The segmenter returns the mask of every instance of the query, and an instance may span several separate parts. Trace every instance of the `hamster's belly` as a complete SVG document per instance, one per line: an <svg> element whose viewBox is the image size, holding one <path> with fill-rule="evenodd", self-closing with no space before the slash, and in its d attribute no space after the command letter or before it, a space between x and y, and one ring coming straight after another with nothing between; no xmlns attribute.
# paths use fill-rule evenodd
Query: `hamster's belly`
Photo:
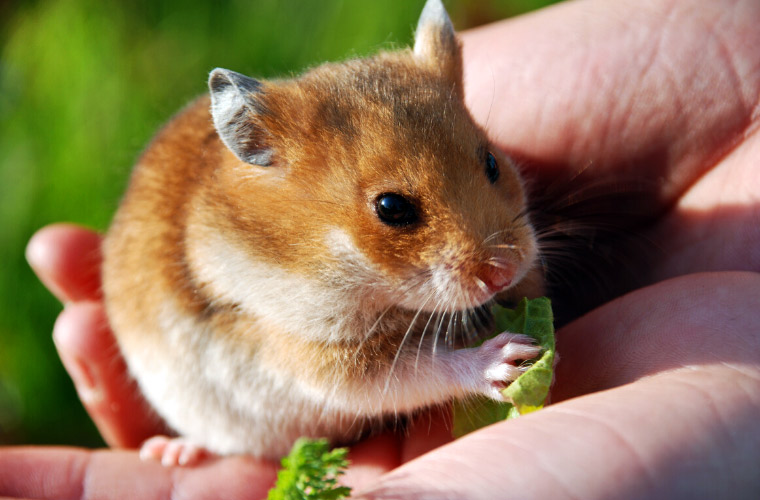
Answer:
<svg viewBox="0 0 760 500"><path fill-rule="evenodd" d="M298 437L326 437L337 442L352 441L361 435L366 425L366 420L332 407L328 402L315 399L313 392L303 390L296 381L289 380L258 364L255 354L226 338L224 332L215 332L211 326L201 326L189 316L178 313L169 303L156 308L155 324L151 332L145 330L151 327L143 323L140 331L121 329L114 325L121 348L130 370L148 401L174 430L194 443L218 454L248 454L277 460L286 454Z"/></svg>

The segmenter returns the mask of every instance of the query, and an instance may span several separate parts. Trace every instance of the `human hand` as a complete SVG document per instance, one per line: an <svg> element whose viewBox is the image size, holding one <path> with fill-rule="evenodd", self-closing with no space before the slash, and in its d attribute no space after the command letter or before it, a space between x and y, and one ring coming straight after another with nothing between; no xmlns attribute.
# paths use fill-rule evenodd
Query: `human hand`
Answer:
<svg viewBox="0 0 760 500"><path fill-rule="evenodd" d="M55 324L53 336L60 356L73 381L82 402L107 443L114 448L134 449L150 436L167 432L165 425L150 409L129 377L114 337L108 326L101 295L99 271L101 238L97 233L77 226L61 224L42 229L30 241L27 252L28 260L42 281L66 306ZM261 498L274 482L276 464L245 457L232 457L207 460L195 467L174 469L150 462L142 462L134 451L20 447L0 451L0 495L91 498L162 498L167 490L197 498ZM423 430L406 439L387 434L374 437L354 447L351 452L352 467L344 481L356 488L369 483L381 474L449 439L448 431L441 418L421 417L418 426ZM46 477L45 483L33 482L35 476Z"/></svg>
<svg viewBox="0 0 760 500"><path fill-rule="evenodd" d="M625 497L648 496L669 494L678 473L691 475L689 492L709 493L729 482L735 485L757 457L757 422L742 404L747 388L759 392L741 380L760 350L758 339L740 349L758 316L745 318L744 324L729 320L744 313L743 299L758 290L760 278L745 272L731 277L729 288L723 275L696 275L645 289L606 306L562 330L563 356L554 399L561 401L588 393L594 394L555 405L531 417L493 426L428 454L376 482L380 475L449 440L445 419L422 420L406 437L380 435L353 448L348 484L369 487L368 498L440 496L492 498L507 488L521 498L527 490L537 497L559 498L563 484L573 485L570 491L584 498ZM7 495L97 498L133 498L139 490L141 498L161 498L166 491L186 493L194 498L213 497L260 498L273 481L275 465L243 457L207 461L196 467L174 470L138 460L135 452L32 448L19 448L0 452L0 492ZM81 261L81 255L97 255L98 236L72 226L54 226L39 233L31 243L31 261L44 254L35 244L54 252L43 260L56 263L51 271L38 271L51 289L70 301L56 326L57 344L64 360L74 356L96 375L86 378L83 400L98 425L116 446L137 443L161 428L126 426L130 419L145 420L144 405L138 401L127 414L103 410L107 399L136 400L131 388L113 384L126 377L119 369L108 371L116 360L113 350L79 349L89 343L113 345L96 303L78 304L76 297L98 298L90 293L77 294L78 278L88 273L55 274ZM719 471L734 473L723 477L698 465L699 457L709 455L713 461L720 459ZM642 470L659 465L665 473L650 472L649 482L640 483ZM726 434L747 438L742 447L724 439ZM709 366L710 357L732 361L721 367ZM712 409L710 403L720 409L694 422L693 416ZM728 421L713 429L710 418L720 415ZM61 336L61 323L71 321L72 333ZM717 284L726 290L716 304L713 290ZM590 477L613 478L616 484L603 481L589 481ZM69 313L76 304L82 307L80 314ZM689 372L676 369L685 365L695 366ZM76 369L71 372L76 384L80 385ZM43 483L33 481L34 476L47 478ZM76 277L67 285L67 275Z"/></svg>
<svg viewBox="0 0 760 500"><path fill-rule="evenodd" d="M562 4L545 11L481 28L464 35L466 100L476 119L486 127L492 139L524 165L535 198L540 200L538 213L550 212L545 225L553 233L543 248L561 293L560 307L573 307L570 316L586 312L589 306L601 304L605 296L590 297L595 288L611 289L619 294L671 277L697 271L731 269L757 270L760 266L756 251L758 235L750 207L756 203L757 170L747 164L757 145L751 134L758 122L757 22L758 4L752 1L675 1L591 1ZM551 237L565 230L571 235L557 242ZM639 234L646 223L651 230Z"/></svg>
<svg viewBox="0 0 760 500"><path fill-rule="evenodd" d="M43 283L65 305L54 326L53 338L61 360L72 379L82 402L108 445L120 448L135 448L147 437L166 430L160 420L153 414L134 383L127 375L125 362L119 355L116 341L109 329L100 289L101 239L98 233L72 225L60 224L41 229L31 240L27 248L27 259Z"/></svg>
<svg viewBox="0 0 760 500"><path fill-rule="evenodd" d="M557 332L562 361L558 366L554 405L534 415L489 427L396 468L417 454L445 440L445 428L421 425L406 438L383 436L356 446L355 484L367 487L367 498L460 498L549 497L614 498L708 496L729 490L736 496L757 497L758 483L753 478L759 441L758 312L747 308L747 300L760 292L757 275L750 273L695 274L659 284L661 279L708 270L760 270L757 240L757 202L751 187L759 185L752 159L758 157L758 140L750 132L757 119L758 73L758 8L754 2L651 2L577 2L465 34L464 50L468 104L502 148L530 159L539 181L584 169L594 181L634 176L657 181L658 191L652 199L651 215L656 218L649 235L662 250L659 260L638 271L653 285L607 304ZM168 479L166 470L137 462L133 453L104 451L89 453L85 461L93 468L99 456L112 461L106 469L91 468L89 478L139 478L148 491L151 473ZM42 463L74 464L49 450L19 450L27 467ZM271 469L245 462L247 483L260 485L271 482ZM131 446L144 429L120 431L104 431L110 444ZM192 478L217 462L173 476ZM0 471L10 470L4 464L23 463L0 453ZM80 318L71 329L99 331ZM102 432L109 412L92 415ZM99 401L120 402L118 387ZM128 461L113 470L118 455ZM396 469L374 482L379 472ZM130 423L114 419L115 428Z"/></svg>
<svg viewBox="0 0 760 500"><path fill-rule="evenodd" d="M760 5L756 2L628 2L589 1L572 3L467 33L464 40L466 90L470 108L498 145L524 159L539 186L584 176L573 188L610 185L621 179L650 181L655 187L649 200L647 237L659 252L651 261L633 268L644 287L597 308L557 332L559 356L552 406L518 420L496 424L436 450L388 474L366 493L366 498L759 498L760 486L755 467L760 461L760 319L756 305L760 287L760 204L758 200L760 143L757 133L760 80Z"/></svg>

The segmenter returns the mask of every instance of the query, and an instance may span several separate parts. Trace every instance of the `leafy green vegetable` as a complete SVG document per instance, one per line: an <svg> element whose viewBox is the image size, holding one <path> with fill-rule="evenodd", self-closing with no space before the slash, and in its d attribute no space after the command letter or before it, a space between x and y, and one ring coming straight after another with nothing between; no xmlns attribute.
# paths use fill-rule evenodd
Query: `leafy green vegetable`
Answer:
<svg viewBox="0 0 760 500"><path fill-rule="evenodd" d="M456 402L454 406L453 435L458 437L495 422L520 416L541 409L546 401L553 378L553 367L555 356L555 347L553 317L550 300L545 297L531 300L523 299L515 309L507 309L497 305L492 308L495 322L495 335L505 331L524 334L534 338L543 349L542 353L525 372L502 391L508 403L501 403L485 398Z"/></svg>
<svg viewBox="0 0 760 500"><path fill-rule="evenodd" d="M344 469L348 466L347 454L348 448L337 448L330 451L327 439L312 440L301 437L294 445L289 455L282 459L281 463L283 467L278 473L277 481L274 488L269 491L268 500L337 500L347 497L350 493L350 488L343 486L337 486L337 478L344 473Z"/></svg>
<svg viewBox="0 0 760 500"><path fill-rule="evenodd" d="M524 299L514 310L495 306L492 310L494 317L496 334L505 331L525 334L534 338L543 349L542 353L522 375L501 392L511 403L501 403L485 398L455 403L453 434L458 437L479 428L501 420L512 418L540 409L544 405L552 381L555 352L553 318L550 302L547 297L531 300ZM302 438L295 443L290 454L282 460L283 468L279 471L276 486L269 492L268 500L338 500L350 495L350 488L337 485L337 479L348 465L347 448L330 449L326 439L312 440Z"/></svg>

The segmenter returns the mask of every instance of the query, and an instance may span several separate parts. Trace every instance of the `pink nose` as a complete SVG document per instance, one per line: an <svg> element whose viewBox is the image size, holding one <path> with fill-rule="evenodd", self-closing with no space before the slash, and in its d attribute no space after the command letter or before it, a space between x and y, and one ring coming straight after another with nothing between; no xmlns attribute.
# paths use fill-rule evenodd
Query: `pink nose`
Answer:
<svg viewBox="0 0 760 500"><path fill-rule="evenodd" d="M485 264L480 267L477 276L486 286L490 293L497 293L505 289L511 284L514 277L514 271L512 266L503 267L501 264L497 267L493 265Z"/></svg>

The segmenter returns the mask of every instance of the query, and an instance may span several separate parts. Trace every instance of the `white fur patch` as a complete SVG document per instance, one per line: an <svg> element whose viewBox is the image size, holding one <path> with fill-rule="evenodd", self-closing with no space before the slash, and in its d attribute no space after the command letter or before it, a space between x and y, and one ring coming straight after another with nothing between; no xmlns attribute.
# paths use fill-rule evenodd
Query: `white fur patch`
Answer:
<svg viewBox="0 0 760 500"><path fill-rule="evenodd" d="M294 328L294 318L298 318L298 333L313 341L333 341L349 338L356 333L357 311L363 311L360 302L363 298L356 290L376 275L360 257L347 235L336 232L330 233L330 244L347 265L340 269L341 274L336 276L325 276L320 280L303 276L268 263L258 261L236 241L216 229L203 228L197 230L203 233L187 239L193 243L188 249L189 265L199 281L205 283L211 295L225 302L238 304L247 313L287 330Z"/></svg>
<svg viewBox="0 0 760 500"><path fill-rule="evenodd" d="M159 327L165 335L145 337L156 339L154 345L144 344L142 352L130 352L127 358L132 372L137 378L146 397L173 428L190 441L217 453L250 453L276 459L287 452L294 440L301 435L325 434L329 431L313 420L313 415L321 411L312 398L301 391L301 385L267 370L252 359L250 353L220 336L204 330L197 320L181 313L168 301L160 307ZM338 426L332 433L342 429Z"/></svg>

